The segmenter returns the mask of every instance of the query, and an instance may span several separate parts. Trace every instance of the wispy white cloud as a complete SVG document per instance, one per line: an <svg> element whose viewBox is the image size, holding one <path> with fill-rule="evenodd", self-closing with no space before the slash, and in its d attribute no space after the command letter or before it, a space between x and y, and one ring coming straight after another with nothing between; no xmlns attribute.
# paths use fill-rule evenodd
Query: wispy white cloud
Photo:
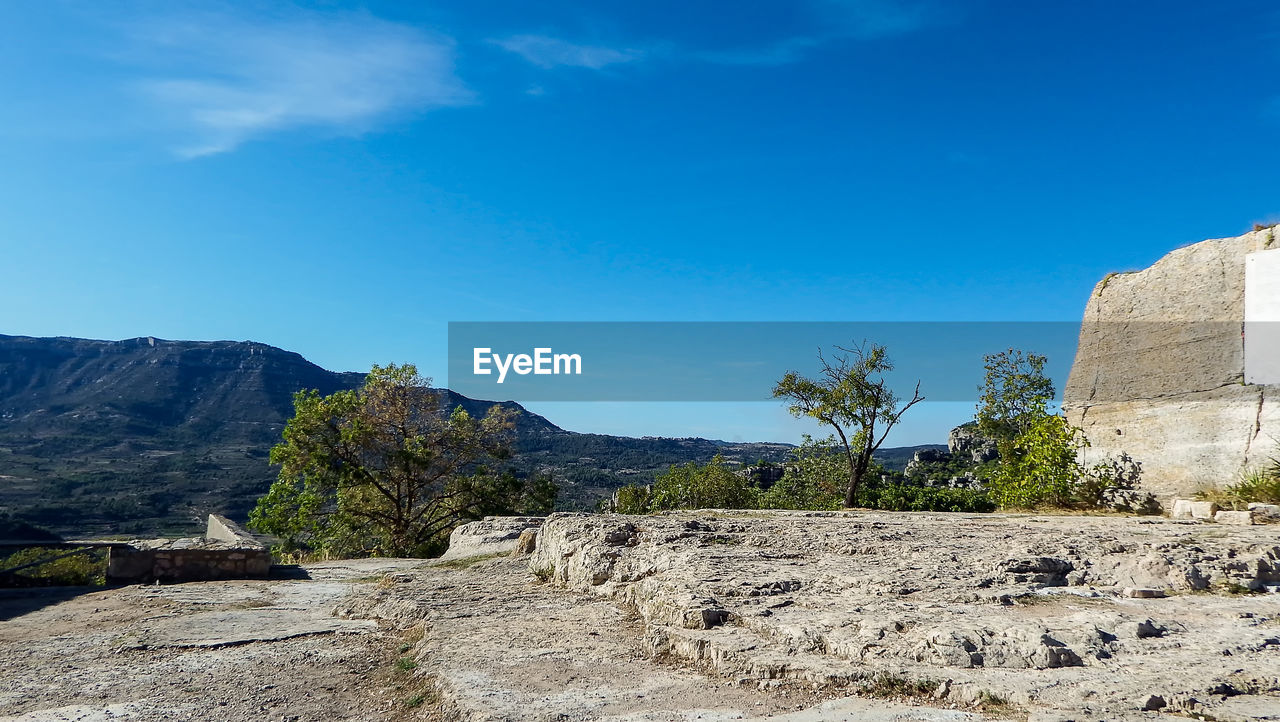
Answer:
<svg viewBox="0 0 1280 722"><path fill-rule="evenodd" d="M601 46L582 45L543 35L530 35L526 34L490 41L504 49L519 55L529 62L542 68L567 67L578 67L598 70L609 65L632 62L644 58L644 52L632 49L620 49Z"/></svg>
<svg viewBox="0 0 1280 722"><path fill-rule="evenodd" d="M704 51L693 53L697 59L718 64L777 66L799 61L812 49L832 42L844 40L867 40L909 34L941 21L945 15L938 6L929 0L810 0L808 9L814 20L815 30L811 33L788 36L768 45L730 50Z"/></svg>
<svg viewBox="0 0 1280 722"><path fill-rule="evenodd" d="M606 46L581 45L547 35L525 34L489 41L542 68L573 67L600 69L609 65L647 60L682 62L693 61L727 65L779 66L799 61L815 48L838 41L869 40L908 34L944 21L948 15L935 0L806 0L801 14L807 16L812 30L781 37L773 42L709 49L688 46L680 47L667 42L642 44L624 49Z"/></svg>
<svg viewBox="0 0 1280 722"><path fill-rule="evenodd" d="M177 154L190 158L229 151L250 140L284 131L308 128L330 133L353 134L369 131L395 115L475 102L473 93L455 74L453 40L362 14L327 14L295 12L265 18L225 14L140 21L130 25L130 59L140 65L145 79L137 84L143 96L180 139Z"/></svg>

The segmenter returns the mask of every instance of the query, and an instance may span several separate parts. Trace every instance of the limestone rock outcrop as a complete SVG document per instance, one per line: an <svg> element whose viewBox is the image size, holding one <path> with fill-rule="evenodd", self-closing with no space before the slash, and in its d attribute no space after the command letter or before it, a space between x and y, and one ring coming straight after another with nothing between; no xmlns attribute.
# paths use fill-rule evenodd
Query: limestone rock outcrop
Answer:
<svg viewBox="0 0 1280 722"><path fill-rule="evenodd" d="M950 705L999 698L1032 712L1030 719L1140 719L1155 694L1171 712L1232 720L1225 708L1242 700L1280 710L1279 594L1262 592L1280 588L1280 546L1267 528L1145 518L841 512L700 511L646 516L554 514L542 526L528 569L547 585L613 601L643 622L643 646L652 656L684 663L743 686L811 688L855 692L886 676L935 687L934 698Z"/></svg>
<svg viewBox="0 0 1280 722"><path fill-rule="evenodd" d="M1096 285L1086 306L1075 363L1064 391L1063 406L1070 422L1083 428L1092 445L1085 452L1086 464L1127 453L1144 465L1143 486L1166 498L1232 482L1242 470L1259 465L1278 452L1276 439L1280 439L1280 387L1244 384L1245 259L1249 254L1276 248L1275 229L1261 229L1238 237L1205 241L1175 250L1143 271L1109 275Z"/></svg>

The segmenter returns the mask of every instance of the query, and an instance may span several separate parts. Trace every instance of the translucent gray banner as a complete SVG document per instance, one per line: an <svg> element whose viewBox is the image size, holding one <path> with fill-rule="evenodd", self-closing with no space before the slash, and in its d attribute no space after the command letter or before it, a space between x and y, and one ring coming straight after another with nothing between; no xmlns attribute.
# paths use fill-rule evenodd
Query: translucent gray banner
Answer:
<svg viewBox="0 0 1280 722"><path fill-rule="evenodd" d="M1064 322L473 322L449 323L449 387L471 397L521 401L761 401L770 399L773 386L787 370L811 376L819 371L817 351L869 342L885 346L895 369L885 375L894 391L909 395L918 380L922 394L930 401L975 401L984 375L984 356L1012 348L1048 356L1046 371L1062 396L1080 348L1068 394L1094 403L1212 388L1245 381L1245 325L1238 322L1155 323L1118 321L1083 324ZM1249 348L1270 349L1280 335L1280 323L1249 323ZM1250 379L1279 379L1280 355L1265 354L1251 363Z"/></svg>
<svg viewBox="0 0 1280 722"><path fill-rule="evenodd" d="M1013 347L1041 353L1049 357L1048 373L1063 387L1075 350L1080 324L1064 323L615 322L450 322L448 383L451 389L471 397L521 401L757 401L770 399L773 386L785 372L817 373L817 350L870 342L886 346L896 369L886 375L893 387L907 393L919 380L922 393L932 400L973 400L983 377L983 355Z"/></svg>

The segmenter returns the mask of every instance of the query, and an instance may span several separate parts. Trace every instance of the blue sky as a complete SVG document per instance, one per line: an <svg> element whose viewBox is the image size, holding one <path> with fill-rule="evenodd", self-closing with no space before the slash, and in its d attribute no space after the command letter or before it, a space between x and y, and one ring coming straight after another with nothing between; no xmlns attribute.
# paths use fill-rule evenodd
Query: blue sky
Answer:
<svg viewBox="0 0 1280 722"><path fill-rule="evenodd" d="M1109 271L1143 267L1176 246L1280 219L1280 13L1269 2L922 2L915 0L806 0L770 3L289 3L80 2L8 0L0 11L0 331L12 334L257 340L299 352L329 369L364 370L373 362L410 362L443 379L447 321L711 321L1078 320L1093 283ZM788 421L779 404L534 404L566 429L601 432L794 441L806 426ZM937 441L969 412L963 403L920 409L892 442Z"/></svg>

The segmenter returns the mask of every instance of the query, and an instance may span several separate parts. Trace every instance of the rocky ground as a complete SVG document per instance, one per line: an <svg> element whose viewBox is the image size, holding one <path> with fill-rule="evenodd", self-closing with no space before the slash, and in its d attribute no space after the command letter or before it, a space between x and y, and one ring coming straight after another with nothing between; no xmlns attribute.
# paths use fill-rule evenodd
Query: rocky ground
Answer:
<svg viewBox="0 0 1280 722"><path fill-rule="evenodd" d="M312 565L307 579L202 582L162 586L132 586L88 592L82 589L4 590L0 603L0 720L272 720L385 720L402 707L388 681L389 633L372 620L344 620L331 614L337 602L376 584L387 571L422 566L422 560L363 560Z"/></svg>
<svg viewBox="0 0 1280 722"><path fill-rule="evenodd" d="M450 559L438 562L379 560L310 566L311 579L227 582L113 589L37 603L17 595L0 601L0 719L141 719L790 720L1153 720L1157 719L1280 720L1280 526L1231 527L1200 522L1111 517L864 513L700 513L645 517L559 514L542 524L531 554L509 552L537 520L482 522L461 531Z"/></svg>
<svg viewBox="0 0 1280 722"><path fill-rule="evenodd" d="M811 688L908 695L968 709L1040 720L1148 719L1165 714L1232 720L1280 719L1280 547L1280 526L1234 526L1151 518L877 513L707 513L654 517L552 516L542 528L529 566L553 586L582 591L634 610L644 623L645 648L722 678L764 688Z"/></svg>

